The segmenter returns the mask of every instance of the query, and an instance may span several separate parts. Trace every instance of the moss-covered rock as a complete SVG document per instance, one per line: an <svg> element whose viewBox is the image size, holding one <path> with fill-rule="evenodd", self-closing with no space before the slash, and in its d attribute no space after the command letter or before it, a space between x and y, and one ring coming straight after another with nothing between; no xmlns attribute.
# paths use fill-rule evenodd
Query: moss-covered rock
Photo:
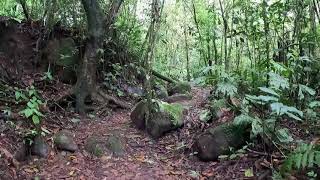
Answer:
<svg viewBox="0 0 320 180"><path fill-rule="evenodd" d="M236 125L232 123L228 123L216 127L208 129L206 132L201 135L195 140L194 149L199 154L197 154L200 159L204 161L210 161L217 160L219 156L225 154L229 153L230 147L237 149L244 145L247 140L249 140L249 133L246 127L240 125Z"/></svg>
<svg viewBox="0 0 320 180"><path fill-rule="evenodd" d="M168 92L166 88L162 85L160 84L158 84L154 87L157 98L162 99L166 99L168 96Z"/></svg>
<svg viewBox="0 0 320 180"><path fill-rule="evenodd" d="M154 138L158 138L165 134L165 133L178 128L182 126L183 124L183 112L184 108L179 104L169 104L165 102L159 101L154 102L154 109L151 110L152 113L151 113L147 122L146 121L146 114L148 110L148 107L146 102L144 101L140 101L135 107L130 116L132 121L136 126L137 127L142 130L146 129L149 134Z"/></svg>
<svg viewBox="0 0 320 180"><path fill-rule="evenodd" d="M91 154L97 156L97 157L101 157L103 155L104 151L103 147L103 143L99 137L95 136L93 136L89 137L86 141L85 146L85 150Z"/></svg>
<svg viewBox="0 0 320 180"><path fill-rule="evenodd" d="M124 147L123 140L119 137L120 136L115 134L108 137L106 144L107 149L113 153L113 154L118 155L118 156L123 154L125 150L125 145Z"/></svg>
<svg viewBox="0 0 320 180"><path fill-rule="evenodd" d="M78 146L73 139L73 134L69 131L65 130L61 130L55 135L54 139L54 143L57 148L61 150L67 151L74 152L78 150Z"/></svg>
<svg viewBox="0 0 320 180"><path fill-rule="evenodd" d="M147 104L145 100L144 102L143 100L139 102L135 105L135 106L131 112L130 117L131 120L135 126L139 129L145 129L145 117L148 110Z"/></svg>
<svg viewBox="0 0 320 180"><path fill-rule="evenodd" d="M191 85L187 82L178 82L169 86L168 91L169 95L178 94L186 94L190 92L191 92Z"/></svg>

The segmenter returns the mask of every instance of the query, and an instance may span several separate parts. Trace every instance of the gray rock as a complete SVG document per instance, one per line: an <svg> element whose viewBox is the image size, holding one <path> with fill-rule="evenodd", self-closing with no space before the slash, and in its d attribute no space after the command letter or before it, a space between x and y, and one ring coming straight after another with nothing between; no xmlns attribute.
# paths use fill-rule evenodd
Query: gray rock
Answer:
<svg viewBox="0 0 320 180"><path fill-rule="evenodd" d="M180 128L183 124L183 123L182 119L174 119L174 117L170 114L167 112L154 112L151 117L147 123L146 129L149 134L154 138L158 138L162 136L166 133L173 130ZM176 125L175 123L174 125L174 121L177 121Z"/></svg>
<svg viewBox="0 0 320 180"><path fill-rule="evenodd" d="M117 135L111 135L107 140L106 146L108 149L109 150L114 154L120 156L118 155L123 155L124 153L125 148L121 138Z"/></svg>
<svg viewBox="0 0 320 180"><path fill-rule="evenodd" d="M25 161L27 160L30 150L31 149L27 147L27 144L26 146L23 142L17 149L14 155L14 158L18 161L20 162Z"/></svg>
<svg viewBox="0 0 320 180"><path fill-rule="evenodd" d="M244 126L236 125L232 123L228 124L223 124L214 128L210 128L204 133L199 136L195 141L194 146L194 150L199 153L197 154L200 159L204 161L212 161L217 160L219 156L229 153L230 147L237 149L244 145L245 145L246 140L249 140L249 132Z"/></svg>
<svg viewBox="0 0 320 180"><path fill-rule="evenodd" d="M31 147L31 154L34 155L44 158L46 158L49 154L50 149L47 143L46 142L43 137L39 136L35 137L34 141Z"/></svg>
<svg viewBox="0 0 320 180"><path fill-rule="evenodd" d="M136 104L132 111L130 115L130 118L134 125L139 129L145 129L145 116L148 109L147 105L145 101L140 101L140 102Z"/></svg>
<svg viewBox="0 0 320 180"><path fill-rule="evenodd" d="M168 92L166 88L162 85L158 84L159 85L155 85L155 91L157 98L162 99L166 99L168 96Z"/></svg>
<svg viewBox="0 0 320 180"><path fill-rule="evenodd" d="M78 146L73 139L73 136L71 132L66 130L61 130L55 135L54 139L54 143L56 147L60 150L66 150L64 151L74 152L78 150Z"/></svg>
<svg viewBox="0 0 320 180"><path fill-rule="evenodd" d="M99 137L95 136L93 136L88 138L85 144L85 150L91 154L97 156L97 157L101 157L103 154L104 153L103 144Z"/></svg>

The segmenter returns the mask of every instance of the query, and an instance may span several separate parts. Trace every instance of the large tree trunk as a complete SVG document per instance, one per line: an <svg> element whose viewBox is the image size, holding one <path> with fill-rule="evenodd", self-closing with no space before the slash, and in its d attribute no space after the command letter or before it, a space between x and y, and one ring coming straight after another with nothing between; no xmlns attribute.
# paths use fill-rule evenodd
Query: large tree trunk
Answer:
<svg viewBox="0 0 320 180"><path fill-rule="evenodd" d="M76 108L79 113L84 114L85 112L85 98L91 95L95 92L96 84L96 75L97 61L101 55L99 49L102 48L104 30L103 27L103 18L102 11L98 2L98 0L81 0L85 10L87 18L88 30L88 35L86 47L83 60L80 65L78 75L77 82L75 86L74 92L76 96Z"/></svg>

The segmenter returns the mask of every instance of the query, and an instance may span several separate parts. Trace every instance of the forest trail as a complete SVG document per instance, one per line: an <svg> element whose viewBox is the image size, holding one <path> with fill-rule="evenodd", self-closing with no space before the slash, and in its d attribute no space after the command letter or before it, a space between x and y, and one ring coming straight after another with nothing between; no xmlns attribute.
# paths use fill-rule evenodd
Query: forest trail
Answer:
<svg viewBox="0 0 320 180"><path fill-rule="evenodd" d="M75 129L70 129L75 135L75 140L79 146L79 150L75 153L67 153L54 150L50 153L48 160L35 160L20 169L19 175L31 178L37 176L46 179L143 179L186 179L199 178L206 175L211 175L212 166L217 163L208 163L200 162L194 155L190 155L190 150L193 140L196 135L196 130L204 126L199 121L200 111L204 109L210 90L196 87L192 89L192 99L187 101L179 102L187 108L184 118L185 124L182 129L170 133L164 137L157 140L151 139L145 132L137 130L130 122L130 111L126 110L115 110L109 117L102 119L88 119L82 120ZM95 157L87 153L84 148L85 141L91 136L98 136L102 139L106 139L110 135L115 132L125 141L125 154L118 156L113 156L110 152L105 152L101 158Z"/></svg>

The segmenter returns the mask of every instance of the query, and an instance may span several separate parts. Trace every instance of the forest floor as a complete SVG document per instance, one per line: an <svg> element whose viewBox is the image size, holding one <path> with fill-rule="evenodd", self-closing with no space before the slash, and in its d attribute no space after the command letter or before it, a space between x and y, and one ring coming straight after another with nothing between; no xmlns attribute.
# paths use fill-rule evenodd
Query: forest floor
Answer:
<svg viewBox="0 0 320 180"><path fill-rule="evenodd" d="M259 161L258 156L247 154L234 160L221 160L218 162L202 162L193 155L191 149L194 138L204 129L208 126L199 120L199 114L206 106L210 93L209 89L196 87L192 89L192 100L178 102L185 106L187 110L184 117L185 126L179 130L169 133L164 137L157 140L151 139L145 132L137 130L130 121L130 111L118 109L114 111L108 116L104 118L83 118L75 125L69 126L69 130L75 134L75 141L79 146L79 150L74 153L68 153L59 151L52 149L47 159L39 159L34 157L27 162L11 168L7 170L14 179L33 179L38 176L41 179L77 179L81 180L90 179L97 179L101 180L106 179L250 179L245 176L245 171L251 169L256 172L255 164ZM90 155L85 151L84 144L87 138L93 135L97 135L105 137L116 131L125 143L125 153L119 156L106 152L100 158ZM11 135L1 134L0 144L2 149L7 148L8 152L14 154L10 150L14 151L16 144L10 142ZM49 135L47 139L48 143L52 144L52 139ZM210 125L213 126L219 124L219 121ZM0 168L0 177L4 170ZM58 130L50 129L53 132Z"/></svg>

